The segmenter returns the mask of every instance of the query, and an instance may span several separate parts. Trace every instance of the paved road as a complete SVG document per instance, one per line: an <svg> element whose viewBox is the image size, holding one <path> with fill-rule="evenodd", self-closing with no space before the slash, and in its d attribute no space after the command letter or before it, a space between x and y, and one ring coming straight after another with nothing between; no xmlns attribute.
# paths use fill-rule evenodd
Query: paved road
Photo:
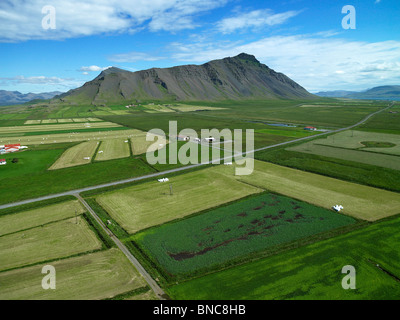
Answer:
<svg viewBox="0 0 400 320"><path fill-rule="evenodd" d="M102 228L114 242L117 246L125 255L130 261L147 282L150 287L158 297L161 301L166 299L164 297L165 293L147 272L139 262L130 252L126 247L107 227L97 215L85 200L78 194L74 194L78 199L85 207Z"/></svg>
<svg viewBox="0 0 400 320"><path fill-rule="evenodd" d="M161 172L150 174L145 176L137 177L90 187L83 188L75 190L45 196L33 199L30 199L3 205L0 205L0 209L8 208L50 199L58 198L64 196L79 194L83 192L101 189L107 187L116 186L152 178L158 178L173 173L184 171L213 163L217 163L226 160L232 160L230 156L212 161L196 164ZM315 135L273 145L249 151L243 152L242 155L246 155L261 151L286 145L311 139L333 133L336 133L354 128L364 123L374 116L392 107L394 102L387 107L367 116L366 118L355 124L348 127L330 131Z"/></svg>

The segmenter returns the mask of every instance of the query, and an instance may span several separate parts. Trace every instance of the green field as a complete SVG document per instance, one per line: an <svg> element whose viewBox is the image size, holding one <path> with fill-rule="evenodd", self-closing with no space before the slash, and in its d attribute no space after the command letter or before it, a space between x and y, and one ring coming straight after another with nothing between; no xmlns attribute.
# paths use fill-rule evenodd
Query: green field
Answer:
<svg viewBox="0 0 400 320"><path fill-rule="evenodd" d="M92 141L87 141L89 142L84 142L75 146L70 148L62 154L62 155L48 170L56 170L71 167L83 165L91 163L93 154L94 154L100 142Z"/></svg>
<svg viewBox="0 0 400 320"><path fill-rule="evenodd" d="M61 220L74 217L76 214L79 215L85 212L85 211L78 201L69 201L40 208L3 216L0 216L0 236L13 233L22 230L29 229Z"/></svg>
<svg viewBox="0 0 400 320"><path fill-rule="evenodd" d="M194 300L285 300L289 299L314 300L400 300L400 287L398 281L377 267L376 264L396 277L400 279L400 236L398 231L400 227L400 217L377 223L365 228L341 236L289 251L253 262L199 278L168 288L168 293L173 299ZM344 290L341 285L342 280L346 275L341 273L342 267L352 265L356 270L356 290Z"/></svg>
<svg viewBox="0 0 400 320"><path fill-rule="evenodd" d="M143 287L147 284L122 253L116 249L108 250L62 260L50 263L56 270L56 290L42 290L41 282L44 276L41 271L44 264L41 264L29 267L0 273L0 300L96 300L109 298Z"/></svg>
<svg viewBox="0 0 400 320"><path fill-rule="evenodd" d="M127 140L111 139L103 141L102 141L98 150L98 152L95 159L97 161L103 161L124 158L129 157L130 155L129 141Z"/></svg>
<svg viewBox="0 0 400 320"><path fill-rule="evenodd" d="M96 197L96 201L129 233L134 233L138 231L176 219L184 217L199 211L214 207L224 203L236 200L255 193L261 192L261 189L244 184L224 175L218 173L218 171L211 169L207 169L199 171L170 178L170 181L166 183L161 183L157 181L147 183L103 194ZM170 184L172 188L173 195L170 194Z"/></svg>
<svg viewBox="0 0 400 320"><path fill-rule="evenodd" d="M153 152L160 149L164 148L169 142L170 141L166 138L162 136L158 136L153 134L148 134L149 136L149 140L153 139L153 141L147 141L147 136L143 135L144 136L138 136L134 137L131 139L131 143L132 151L133 155L138 155L143 154L149 152Z"/></svg>
<svg viewBox="0 0 400 320"><path fill-rule="evenodd" d="M75 218L64 220L27 230L0 237L0 270L5 270L13 268L25 266L43 261L66 257L76 254L101 249L102 245L95 234L89 227L86 221L78 216L78 225Z"/></svg>
<svg viewBox="0 0 400 320"><path fill-rule="evenodd" d="M364 220L373 221L400 213L400 194L344 181L289 168L284 167L260 161L255 161L255 169L252 175L238 177L239 180L261 188L275 192L307 202L315 205L329 209L333 206L339 204L344 206L343 213ZM234 167L221 166L219 169L221 173L234 177Z"/></svg>
<svg viewBox="0 0 400 320"><path fill-rule="evenodd" d="M60 124L31 125L8 127L0 127L0 135L5 136L12 134L19 134L27 132L40 132L47 131L45 132L62 131L69 131L85 129L92 128L92 129L105 128L111 128L120 127L120 125L114 123L108 122L98 122L94 123L86 124L82 123Z"/></svg>
<svg viewBox="0 0 400 320"><path fill-rule="evenodd" d="M110 139L127 139L133 137L141 136L145 136L147 134L145 132L138 130L125 130L125 128L119 127L115 128L111 128L107 131L94 131L90 129L82 131L76 132L70 132L60 133L54 132L50 134L46 134L23 136L16 136L4 138L0 138L0 143L8 144L9 143L18 143L29 146L34 145L48 144L63 143L69 143L85 141L96 140L98 141Z"/></svg>
<svg viewBox="0 0 400 320"><path fill-rule="evenodd" d="M271 194L263 194L245 199L172 224L167 224L138 234L132 238L148 255L170 274L190 274L200 269L207 268L223 263L235 258L242 258L249 254L260 251L322 232L354 223L354 219L320 208L282 196Z"/></svg>

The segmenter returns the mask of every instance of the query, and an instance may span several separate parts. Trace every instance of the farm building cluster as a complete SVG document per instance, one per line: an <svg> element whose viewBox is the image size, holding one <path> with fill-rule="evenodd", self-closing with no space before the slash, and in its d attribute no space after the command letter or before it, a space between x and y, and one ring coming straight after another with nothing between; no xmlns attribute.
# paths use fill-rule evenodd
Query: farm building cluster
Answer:
<svg viewBox="0 0 400 320"><path fill-rule="evenodd" d="M23 149L27 149L29 147L25 146L21 146L20 144L10 144L6 145L0 145L0 154L4 154L11 153L19 151Z"/></svg>

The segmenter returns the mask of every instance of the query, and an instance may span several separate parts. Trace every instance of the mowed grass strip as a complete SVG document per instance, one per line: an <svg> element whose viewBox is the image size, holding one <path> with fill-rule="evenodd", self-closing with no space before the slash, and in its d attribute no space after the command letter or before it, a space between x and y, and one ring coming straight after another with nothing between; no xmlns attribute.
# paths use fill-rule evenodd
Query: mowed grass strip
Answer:
<svg viewBox="0 0 400 320"><path fill-rule="evenodd" d="M4 216L0 216L0 236L13 233L18 231L36 227L53 222L73 217L75 216L75 214L79 215L85 212L85 211L79 201L70 201L43 207L27 211L10 214Z"/></svg>
<svg viewBox="0 0 400 320"><path fill-rule="evenodd" d="M125 139L140 136L146 135L146 133L142 131L134 129L130 130L123 129L122 127L117 127L122 129L106 131L93 131L87 132L65 133L60 133L37 135L26 136L4 137L0 137L0 144L19 143L25 145L52 144L56 143L77 142L83 141L94 140L100 141L108 139Z"/></svg>
<svg viewBox="0 0 400 320"><path fill-rule="evenodd" d="M147 141L146 139L146 135L138 136L132 138L131 141L132 151L133 155L138 155L150 152L154 152L163 148L169 143L169 140L162 136L155 135L153 134L149 134L151 140L152 139L154 140L152 141Z"/></svg>
<svg viewBox="0 0 400 320"><path fill-rule="evenodd" d="M137 289L145 286L146 284L144 280L120 251L116 249L108 250L71 258L51 263L56 268L56 290L43 290L41 283L44 275L41 272L43 265L39 265L0 273L0 300L94 300L111 298L117 295Z"/></svg>
<svg viewBox="0 0 400 320"><path fill-rule="evenodd" d="M157 181L147 183L100 195L95 199L128 233L134 233L138 231L176 219L184 217L194 213L245 197L252 194L262 192L262 189L244 184L224 175L206 169L200 171L182 175L171 178L168 183L161 183ZM172 196L170 193L170 186L172 186Z"/></svg>
<svg viewBox="0 0 400 320"><path fill-rule="evenodd" d="M304 300L400 300L400 289L399 282L377 267L377 264L400 279L400 235L398 231L400 227L400 218L386 220L350 233L276 255L192 280L169 288L168 293L173 299L198 300L287 300L291 299ZM356 272L356 290L344 290L341 284L346 274L341 273L342 268L347 265L355 266Z"/></svg>
<svg viewBox="0 0 400 320"><path fill-rule="evenodd" d="M55 259L93 250L100 249L102 244L95 234L89 227L86 221L80 217L48 224L42 227L38 227L28 230L0 237L0 271L36 263L41 261L45 261Z"/></svg>
<svg viewBox="0 0 400 320"><path fill-rule="evenodd" d="M127 140L109 139L111 140L108 140L102 141L95 159L97 161L102 161L116 159L125 158L130 156L129 141Z"/></svg>
<svg viewBox="0 0 400 320"><path fill-rule="evenodd" d="M344 181L316 174L306 172L256 160L254 172L248 176L242 176L236 177L241 181L275 192L310 203L328 209L335 205L342 205L344 208L343 213L360 219L371 221L377 220L400 213L400 194L388 191ZM231 176L234 176L234 167L220 166L219 170Z"/></svg>
<svg viewBox="0 0 400 320"><path fill-rule="evenodd" d="M41 124L42 120L28 120L23 124L28 125Z"/></svg>
<svg viewBox="0 0 400 320"><path fill-rule="evenodd" d="M71 123L67 124L31 125L20 126L8 127L0 127L0 134L5 135L7 134L20 133L39 132L44 131L49 132L58 131L75 130L86 129L88 126L84 123ZM96 123L90 123L89 128L110 128L121 127L121 125L110 122L98 122L100 123L94 122Z"/></svg>
<svg viewBox="0 0 400 320"><path fill-rule="evenodd" d="M97 148L99 142L95 141L88 141L90 142L85 142L71 148L64 152L62 156L48 169L50 170L54 170L71 167L88 164L90 163L93 155Z"/></svg>

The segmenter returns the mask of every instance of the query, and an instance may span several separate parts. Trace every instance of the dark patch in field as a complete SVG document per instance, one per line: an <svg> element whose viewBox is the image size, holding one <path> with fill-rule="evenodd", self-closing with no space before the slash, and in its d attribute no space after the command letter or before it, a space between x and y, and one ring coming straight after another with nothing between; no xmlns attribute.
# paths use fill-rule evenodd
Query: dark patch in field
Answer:
<svg viewBox="0 0 400 320"><path fill-rule="evenodd" d="M248 215L246 214L248 213L244 212L237 215L237 216L241 217L245 217Z"/></svg>

